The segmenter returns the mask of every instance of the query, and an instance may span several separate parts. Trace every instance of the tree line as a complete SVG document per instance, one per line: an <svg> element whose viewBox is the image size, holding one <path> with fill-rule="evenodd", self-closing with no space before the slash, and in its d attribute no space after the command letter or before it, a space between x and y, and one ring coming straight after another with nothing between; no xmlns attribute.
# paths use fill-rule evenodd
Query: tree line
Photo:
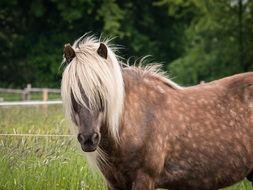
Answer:
<svg viewBox="0 0 253 190"><path fill-rule="evenodd" d="M22 87L29 82L36 86L59 87L62 69L60 67L63 45L68 42L72 42L86 32L107 37L116 37L112 42L122 45L120 56L127 58L131 56L137 58L147 55L151 55L151 62L163 63L163 67L175 81L183 85L197 84L201 81L208 81L225 76L253 70L253 1L247 0L142 0L135 1L131 0L36 0L32 1L26 0L1 0L0 8L0 86L9 87Z"/></svg>

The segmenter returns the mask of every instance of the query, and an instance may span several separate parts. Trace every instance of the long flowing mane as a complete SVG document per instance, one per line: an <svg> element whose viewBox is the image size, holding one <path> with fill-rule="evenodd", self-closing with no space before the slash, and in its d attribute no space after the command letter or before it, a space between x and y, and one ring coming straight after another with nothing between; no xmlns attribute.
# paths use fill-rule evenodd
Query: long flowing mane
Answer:
<svg viewBox="0 0 253 190"><path fill-rule="evenodd" d="M104 109L104 118L113 137L117 142L118 138L118 132L121 115L123 109L124 87L121 68L116 56L107 41L102 41L108 48L108 58L104 59L97 54L97 50L101 41L91 36L91 37L84 36L75 41L72 47L74 49L76 56L65 69L63 74L61 92L64 106L68 117L72 117L74 113L71 94L73 94L73 98L80 104L89 109L99 108L98 107L102 102ZM87 99L89 101L84 101L84 94Z"/></svg>

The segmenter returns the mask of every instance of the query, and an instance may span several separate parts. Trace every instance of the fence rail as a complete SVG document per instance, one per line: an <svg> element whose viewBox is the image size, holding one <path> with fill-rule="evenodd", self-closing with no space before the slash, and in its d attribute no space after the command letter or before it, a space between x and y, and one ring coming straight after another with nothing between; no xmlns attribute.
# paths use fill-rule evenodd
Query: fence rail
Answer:
<svg viewBox="0 0 253 190"><path fill-rule="evenodd" d="M11 102L0 102L0 106L29 106L36 105L34 106L39 105L51 105L62 104L62 101L58 100L54 101L23 101L19 102L15 101Z"/></svg>
<svg viewBox="0 0 253 190"><path fill-rule="evenodd" d="M33 92L42 92L46 90L50 93L60 93L61 92L60 89L45 88L31 88L30 91Z"/></svg>
<svg viewBox="0 0 253 190"><path fill-rule="evenodd" d="M24 90L18 89L10 89L0 88L0 92L7 93L19 93L17 94L23 93Z"/></svg>
<svg viewBox="0 0 253 190"><path fill-rule="evenodd" d="M27 101L31 100L31 97L32 93L42 93L42 100L44 101L48 101L48 94L51 93L59 93L61 92L60 89L46 88L32 88L31 84L27 84L26 88L22 89L16 89L0 88L0 93L9 93L20 94L21 98L23 101Z"/></svg>
<svg viewBox="0 0 253 190"><path fill-rule="evenodd" d="M23 137L74 137L74 135L56 134L33 134L27 133L29 134L22 134L10 133L6 133L4 134L0 134L0 136L8 136Z"/></svg>

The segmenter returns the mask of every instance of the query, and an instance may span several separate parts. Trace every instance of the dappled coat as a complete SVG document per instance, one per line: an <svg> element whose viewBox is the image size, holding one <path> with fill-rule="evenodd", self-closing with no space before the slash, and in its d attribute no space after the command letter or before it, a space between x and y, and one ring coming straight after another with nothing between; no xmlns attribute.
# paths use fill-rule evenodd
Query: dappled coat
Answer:
<svg viewBox="0 0 253 190"><path fill-rule="evenodd" d="M109 189L136 190L152 190L156 188L168 188L172 190L216 190L239 181L246 177L252 181L253 163L253 72L236 75L208 83L184 88L179 86L168 79L158 70L157 66L139 67L122 66L119 62L111 47L106 42L102 43L91 37L82 37L75 42L73 46L65 45L65 57L68 64L63 74L62 85L62 93L63 101L66 112L78 129L77 138L90 160L96 164L106 179Z"/></svg>

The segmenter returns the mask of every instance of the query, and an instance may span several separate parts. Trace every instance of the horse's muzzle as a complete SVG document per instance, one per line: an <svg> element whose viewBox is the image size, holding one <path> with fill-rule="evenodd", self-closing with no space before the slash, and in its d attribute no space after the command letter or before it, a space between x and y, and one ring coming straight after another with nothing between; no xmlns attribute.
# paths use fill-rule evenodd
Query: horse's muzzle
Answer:
<svg viewBox="0 0 253 190"><path fill-rule="evenodd" d="M77 138L79 142L81 145L82 150L85 152L92 152L96 150L100 140L100 137L98 133L94 132L94 133L90 135L86 135L79 133L77 136Z"/></svg>

